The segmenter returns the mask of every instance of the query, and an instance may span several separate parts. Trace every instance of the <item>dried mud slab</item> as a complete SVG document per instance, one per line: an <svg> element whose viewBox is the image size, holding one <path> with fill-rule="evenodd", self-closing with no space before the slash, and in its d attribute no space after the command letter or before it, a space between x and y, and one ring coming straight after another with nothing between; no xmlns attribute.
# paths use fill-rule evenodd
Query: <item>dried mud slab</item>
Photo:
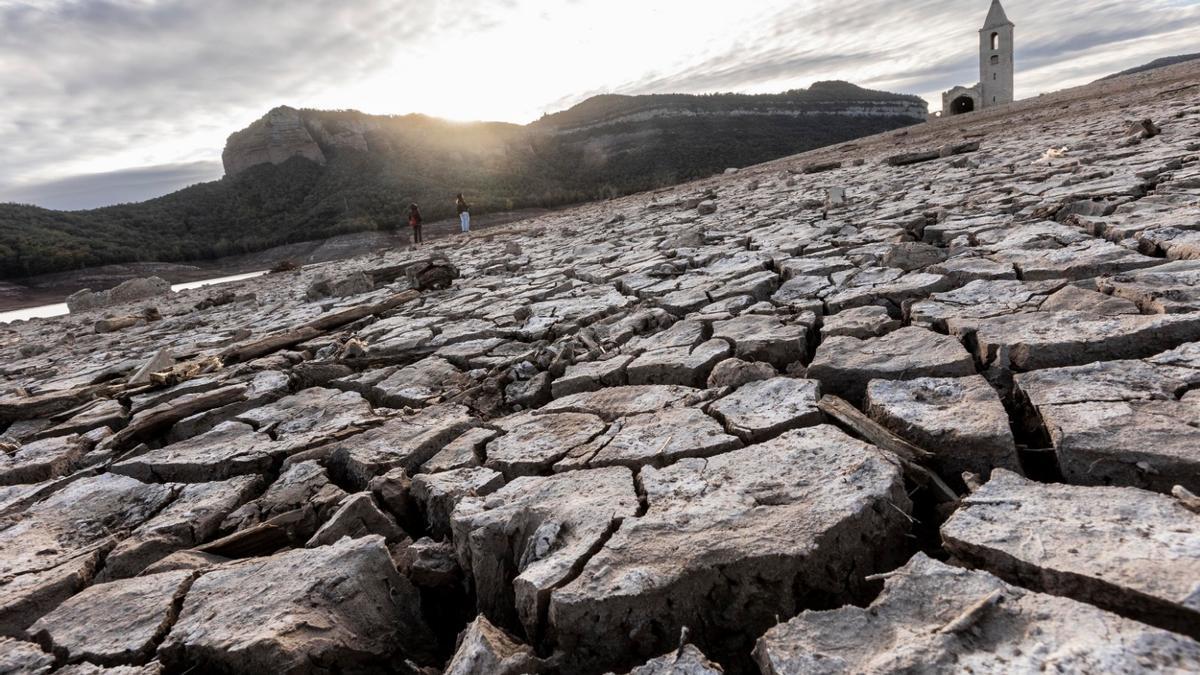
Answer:
<svg viewBox="0 0 1200 675"><path fill-rule="evenodd" d="M878 338L862 340L850 337L837 337L826 339L817 350L813 361L808 370L808 376L821 382L823 391L834 394L853 402L862 402L868 382L876 379L901 380L925 377L963 377L976 374L974 361L958 340L921 328L907 327Z"/></svg>
<svg viewBox="0 0 1200 675"><path fill-rule="evenodd" d="M1200 515L1187 510L1176 498L1131 488L1082 487L1033 483L1007 471L997 471L992 480L963 501L963 505L941 528L946 547L955 556L1010 581L1038 591L1070 597L1200 639Z"/></svg>
<svg viewBox="0 0 1200 675"><path fill-rule="evenodd" d="M867 587L864 577L887 567L902 547L910 506L899 470L872 448L828 426L790 432L764 444L705 459L686 459L664 469L645 468L639 476L650 508L643 517L627 519L573 580L550 595L549 618L554 643L569 663L586 668L631 666L635 657L648 658L672 648L685 625L700 648L717 658L738 661L749 649L748 639L775 624L775 616L790 616L810 605L835 605L861 596Z"/></svg>
<svg viewBox="0 0 1200 675"><path fill-rule="evenodd" d="M768 631L755 647L755 659L765 675L796 675L818 673L936 673L1093 672L1097 673L1190 672L1200 668L1200 644L1186 637L1142 624L1080 602L1014 587L989 574L952 567L918 554L907 566L888 576L883 593L868 608L850 607L828 611L809 611Z"/></svg>

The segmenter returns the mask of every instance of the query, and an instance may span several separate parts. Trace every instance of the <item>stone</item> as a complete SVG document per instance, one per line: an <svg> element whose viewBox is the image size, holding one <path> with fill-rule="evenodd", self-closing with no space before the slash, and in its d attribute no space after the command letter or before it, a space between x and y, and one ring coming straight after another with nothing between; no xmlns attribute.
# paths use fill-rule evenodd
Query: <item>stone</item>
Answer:
<svg viewBox="0 0 1200 675"><path fill-rule="evenodd" d="M38 483L65 476L80 466L84 456L91 448L90 444L78 435L47 438L27 443L9 444L0 440L0 485L14 485Z"/></svg>
<svg viewBox="0 0 1200 675"><path fill-rule="evenodd" d="M836 337L826 339L817 350L808 371L809 377L820 381L823 391L840 396L852 402L862 401L869 381L876 379L905 380L926 377L963 377L975 374L975 366L971 356L958 340L917 327L906 327L878 338L862 340L851 337Z"/></svg>
<svg viewBox="0 0 1200 675"><path fill-rule="evenodd" d="M214 429L199 436L119 461L110 467L111 472L147 481L202 482L226 479L241 475L266 474L276 465L277 459L286 453L284 446L275 443L269 435L255 431L249 424L232 421L221 424Z"/></svg>
<svg viewBox="0 0 1200 675"><path fill-rule="evenodd" d="M462 632L456 652L442 675L476 675L484 673L491 675L523 675L539 672L541 667L536 655L530 646L523 644L511 635L489 622L485 616L479 616Z"/></svg>
<svg viewBox="0 0 1200 675"><path fill-rule="evenodd" d="M294 157L299 156L322 165L326 162L325 155L303 119L300 111L285 105L272 110L249 127L230 136L223 152L222 159L226 175L235 176L256 165L268 163L279 165Z"/></svg>
<svg viewBox="0 0 1200 675"><path fill-rule="evenodd" d="M263 481L257 476L244 476L221 482L192 484L184 486L171 504L123 538L106 557L100 580L119 579L137 575L150 565L175 552L205 543L217 533L222 523L229 514L260 493L263 487Z"/></svg>
<svg viewBox="0 0 1200 675"><path fill-rule="evenodd" d="M317 461L307 461L292 465L273 482L263 495L247 503L229 514L220 525L223 532L240 531L260 524L278 516L306 507L312 508L320 521L327 520L348 494L331 481L325 469Z"/></svg>
<svg viewBox="0 0 1200 675"><path fill-rule="evenodd" d="M94 585L75 595L29 628L29 633L52 652L72 661L84 660L101 665L113 666L141 664L153 656L158 643L166 634L174 621L177 609L193 580L194 574L189 571L175 571Z"/></svg>
<svg viewBox="0 0 1200 675"><path fill-rule="evenodd" d="M705 459L686 459L664 469L644 468L639 475L650 508L641 518L629 518L586 564L578 577L551 593L548 614L556 646L569 663L588 668L628 666L672 648L686 625L696 646L723 662L744 659L752 640L784 616L793 616L811 602L847 601L866 595L864 576L892 565L909 526L905 514L910 507L899 470L874 449L828 426L791 432L764 444Z"/></svg>
<svg viewBox="0 0 1200 675"><path fill-rule="evenodd" d="M1200 492L1200 448L1195 444L1196 422L1200 417L1200 398L1184 398L1180 400L1154 400L1083 403L1040 407L1039 411L1057 456L1060 470L1069 483L1084 485L1114 485L1169 492L1176 484L1194 492Z"/></svg>
<svg viewBox="0 0 1200 675"><path fill-rule="evenodd" d="M728 431L748 443L762 442L791 430L819 424L825 419L816 406L821 397L821 387L817 381L776 377L745 385L733 393L710 404L707 410L720 421Z"/></svg>
<svg viewBox="0 0 1200 675"><path fill-rule="evenodd" d="M273 556L229 564L205 573L191 587L175 624L157 653L168 670L193 668L232 672L308 673L315 669L346 670L379 668L399 658L427 662L434 639L420 612L421 600L414 586L397 572L381 536L370 536L357 539L345 539L327 547L287 551Z"/></svg>
<svg viewBox="0 0 1200 675"><path fill-rule="evenodd" d="M686 644L670 653L651 660L644 664L630 671L627 675L720 675L725 672L719 665L712 662L698 649L694 645Z"/></svg>
<svg viewBox="0 0 1200 675"><path fill-rule="evenodd" d="M310 388L267 405L254 408L237 416L236 421L250 424L260 432L269 433L278 446L277 454L286 456L335 440L339 434L357 433L376 421L371 405L358 392L347 392L323 388Z"/></svg>
<svg viewBox="0 0 1200 675"><path fill-rule="evenodd" d="M429 357L414 364L398 370L366 389L365 394L380 405L391 408L422 407L435 402L446 390L462 380L463 374L449 362L444 359L436 357Z"/></svg>
<svg viewBox="0 0 1200 675"><path fill-rule="evenodd" d="M714 368L707 381L707 387L712 388L740 387L748 383L775 378L779 372L768 363L746 361L736 358L731 358L720 362Z"/></svg>
<svg viewBox="0 0 1200 675"><path fill-rule="evenodd" d="M505 482L502 474L487 468L477 467L447 471L435 474L422 474L413 478L411 490L413 498L425 516L425 524L432 535L439 540L445 540L451 535L451 517L455 508L462 499L468 497L484 497L494 492L503 486Z"/></svg>
<svg viewBox="0 0 1200 675"><path fill-rule="evenodd" d="M192 550L181 550L172 553L144 569L140 576L146 576L175 571L205 571L224 564L231 560L223 556Z"/></svg>
<svg viewBox="0 0 1200 675"><path fill-rule="evenodd" d="M434 473L478 466L482 463L485 445L501 433L496 430L484 427L474 427L449 443L440 451L421 466L420 472L429 473Z"/></svg>
<svg viewBox="0 0 1200 675"><path fill-rule="evenodd" d="M969 496L941 529L948 552L973 566L1035 591L1068 597L1200 639L1200 547L1200 520L1175 498L1131 488L1087 487L1034 483L1008 471L997 471L989 482Z"/></svg>
<svg viewBox="0 0 1200 675"><path fill-rule="evenodd" d="M708 215L716 213L718 209L716 202L712 200L706 200L699 203L697 207L697 212L701 215Z"/></svg>
<svg viewBox="0 0 1200 675"><path fill-rule="evenodd" d="M889 250L880 261L883 266L900 269L906 272L921 270L946 261L949 255L946 249L921 242L905 242L892 245Z"/></svg>
<svg viewBox="0 0 1200 675"><path fill-rule="evenodd" d="M396 468L403 468L411 475L449 443L475 426L477 422L465 406L444 404L430 407L411 415L394 417L379 427L333 444L329 462L330 468L342 483L364 490L371 479Z"/></svg>
<svg viewBox="0 0 1200 675"><path fill-rule="evenodd" d="M1005 355L1009 366L1017 372L1085 364L1100 361L1146 357L1200 339L1200 315L1135 315L1099 316L1086 312L1060 311L1024 313L996 317L969 324L950 319L948 325L952 333L961 337L972 336L977 345L977 354L982 363L1004 365Z"/></svg>
<svg viewBox="0 0 1200 675"><path fill-rule="evenodd" d="M409 577L418 588L427 589L448 589L457 590L462 586L463 574L453 544L448 542L437 542L430 538L425 537L407 546L397 562L397 566L404 575Z"/></svg>
<svg viewBox="0 0 1200 675"><path fill-rule="evenodd" d="M488 443L485 450L486 460L483 466L501 473L508 479L524 475L535 475L545 472L556 462L571 453L575 448L586 444L605 431L607 425L598 416L581 413L572 413L533 415L524 413L497 421L496 425L506 433Z"/></svg>
<svg viewBox="0 0 1200 675"><path fill-rule="evenodd" d="M848 607L826 611L809 611L768 631L755 645L755 660L764 675L791 675L844 672L900 673L915 672L966 672L1000 675L1017 672L1104 672L1189 671L1200 667L1200 643L1069 599L1033 592L1008 584L985 572L951 567L918 553L905 567L888 576L883 593L868 608Z"/></svg>
<svg viewBox="0 0 1200 675"><path fill-rule="evenodd" d="M1039 311L1086 311L1103 316L1134 315L1141 314L1136 304L1126 299L1107 295L1096 291L1069 285L1048 297L1039 307Z"/></svg>
<svg viewBox="0 0 1200 675"><path fill-rule="evenodd" d="M614 422L605 433L590 443L575 448L563 459L554 465L555 472L611 466L626 466L634 470L644 466L663 467L685 457L709 457L742 447L738 437L729 435L715 419L694 408L680 408L622 418Z"/></svg>
<svg viewBox="0 0 1200 675"><path fill-rule="evenodd" d="M172 289L170 283L158 277L151 277L128 280L109 290L96 292L85 289L77 292L68 297L66 301L69 310L72 314L86 312L170 294Z"/></svg>
<svg viewBox="0 0 1200 675"><path fill-rule="evenodd" d="M960 378L921 378L907 381L875 380L868 384L864 411L883 426L905 440L934 454L929 466L952 485L962 485L962 473L969 472L987 478L996 467L1020 472L1021 468L1007 412L995 390L981 375Z"/></svg>
<svg viewBox="0 0 1200 675"><path fill-rule="evenodd" d="M520 477L488 496L462 499L452 516L453 538L460 562L473 580L479 611L497 625L512 630L523 629L524 635L539 636L545 631L540 610L553 590L571 579L577 569L605 539L623 518L634 517L639 507L631 471L623 466L583 471L575 471L548 477Z"/></svg>
<svg viewBox="0 0 1200 675"><path fill-rule="evenodd" d="M129 378L128 383L132 385L147 384L151 383L151 375L168 370L174 366L175 360L170 349L160 349L133 375Z"/></svg>
<svg viewBox="0 0 1200 675"><path fill-rule="evenodd" d="M807 328L801 325L788 325L773 317L747 315L713 324L713 338L726 340L734 346L734 352L738 358L749 361L763 361L783 370L793 363L804 360L807 353Z"/></svg>
<svg viewBox="0 0 1200 675"><path fill-rule="evenodd" d="M626 372L627 381L631 385L667 385L671 384L695 387L703 387L710 373L717 364L731 355L732 349L727 341L714 338L693 348L681 347L655 350L643 354L627 365Z"/></svg>
<svg viewBox="0 0 1200 675"><path fill-rule="evenodd" d="M331 545L346 537L352 539L375 535L382 536L389 544L403 541L407 536L392 516L385 513L379 508L370 492L351 494L343 499L338 508L305 544L309 548Z"/></svg>
<svg viewBox="0 0 1200 675"><path fill-rule="evenodd" d="M25 637L27 627L83 588L92 581L103 560L103 553L116 542L109 539L67 561L45 570L35 570L0 581L0 636Z"/></svg>
<svg viewBox="0 0 1200 675"><path fill-rule="evenodd" d="M374 281L367 273L357 272L337 280L324 276L319 277L310 284L306 292L305 296L308 301L312 302L327 298L339 298L364 294L373 291L375 285Z"/></svg>
<svg viewBox="0 0 1200 675"><path fill-rule="evenodd" d="M886 308L874 305L849 309L837 314L825 318L820 332L824 338L843 336L864 339L881 336L898 329L902 326L901 322L890 317Z"/></svg>
<svg viewBox="0 0 1200 675"><path fill-rule="evenodd" d="M55 659L52 655L45 653L35 644L6 637L0 637L0 673L16 675L43 675L49 673L54 669Z"/></svg>
<svg viewBox="0 0 1200 675"><path fill-rule="evenodd" d="M611 387L592 392L579 393L557 399L539 409L536 414L551 414L567 412L573 412L593 414L605 420L614 420L618 418L677 406L700 394L700 390L676 385L643 385L637 386Z"/></svg>
<svg viewBox="0 0 1200 675"><path fill-rule="evenodd" d="M421 291L444 289L450 288L454 280L458 279L461 275L457 267L443 258L417 262L411 265L406 269L405 273L410 283L411 288Z"/></svg>
<svg viewBox="0 0 1200 675"><path fill-rule="evenodd" d="M552 382L552 396L556 399L579 393L595 391L605 387L621 386L627 384L626 369L635 357L631 355L618 355L606 360L598 361L587 361L568 366L563 376Z"/></svg>

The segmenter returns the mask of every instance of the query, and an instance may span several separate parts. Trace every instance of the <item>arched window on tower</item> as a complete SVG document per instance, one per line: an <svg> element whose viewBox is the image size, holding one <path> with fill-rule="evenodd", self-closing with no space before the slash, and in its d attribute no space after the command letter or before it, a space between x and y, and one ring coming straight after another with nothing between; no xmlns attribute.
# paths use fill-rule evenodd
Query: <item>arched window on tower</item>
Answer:
<svg viewBox="0 0 1200 675"><path fill-rule="evenodd" d="M998 32L991 33L991 50L995 51L999 50L1000 46L1000 37Z"/></svg>

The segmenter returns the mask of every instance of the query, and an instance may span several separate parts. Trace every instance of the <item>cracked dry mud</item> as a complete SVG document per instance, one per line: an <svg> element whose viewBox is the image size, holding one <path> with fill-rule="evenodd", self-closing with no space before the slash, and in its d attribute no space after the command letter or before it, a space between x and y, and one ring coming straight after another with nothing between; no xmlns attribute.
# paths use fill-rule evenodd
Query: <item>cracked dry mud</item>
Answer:
<svg viewBox="0 0 1200 675"><path fill-rule="evenodd" d="M850 143L670 189L583 206L411 252L394 251L241 282L221 299L194 290L101 311L0 327L0 673L621 673L1194 672L1200 669L1200 272L1200 66L1186 64ZM163 318L97 333L98 320L134 315L152 305ZM1133 138L1131 123L1152 119L1162 134ZM849 201L826 209L825 190L845 187ZM893 167L888 157L919 152L930 161ZM939 158L939 148L964 145L978 150Z"/></svg>

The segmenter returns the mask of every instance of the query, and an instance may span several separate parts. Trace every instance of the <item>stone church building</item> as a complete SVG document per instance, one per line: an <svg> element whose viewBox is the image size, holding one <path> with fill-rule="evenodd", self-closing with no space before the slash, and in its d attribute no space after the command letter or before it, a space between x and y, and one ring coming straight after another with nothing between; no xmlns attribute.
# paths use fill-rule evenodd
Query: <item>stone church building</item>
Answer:
<svg viewBox="0 0 1200 675"><path fill-rule="evenodd" d="M1008 18L999 0L993 0L984 24L980 32L980 82L972 87L956 87L942 94L943 101L942 116L951 116L1011 103L1014 95L1014 25Z"/></svg>

